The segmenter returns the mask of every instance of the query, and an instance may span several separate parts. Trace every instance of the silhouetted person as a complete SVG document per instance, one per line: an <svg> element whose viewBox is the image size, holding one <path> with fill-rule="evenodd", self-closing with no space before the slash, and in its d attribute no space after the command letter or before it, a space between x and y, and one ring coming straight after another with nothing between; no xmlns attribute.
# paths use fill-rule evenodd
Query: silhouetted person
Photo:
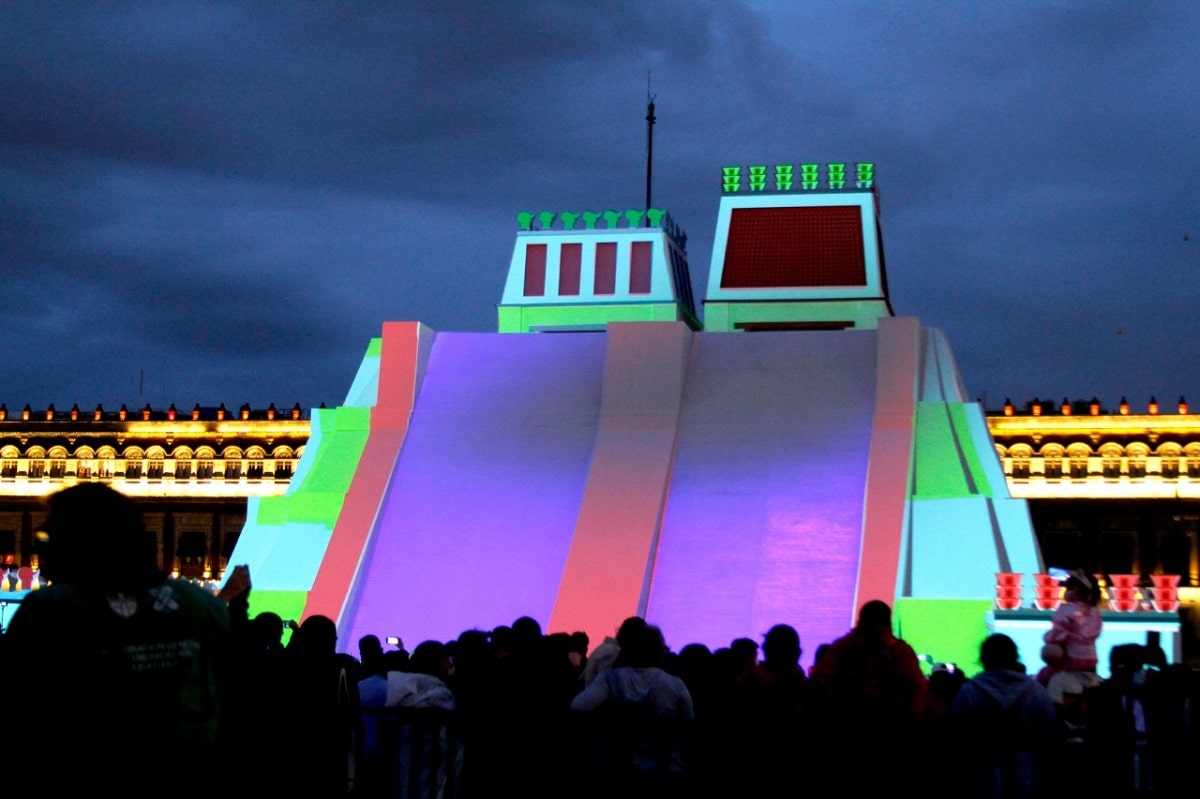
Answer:
<svg viewBox="0 0 1200 799"><path fill-rule="evenodd" d="M984 670L961 687L951 708L951 719L960 744L957 749L963 765L965 781L956 794L991 799L995 797L1030 798L1049 794L1051 757L1058 733L1055 708L1044 688L1020 669L1017 647L1010 637L994 633L982 643L979 657Z"/></svg>
<svg viewBox="0 0 1200 799"><path fill-rule="evenodd" d="M914 778L911 759L917 744L916 736L926 708L928 687L915 653L908 644L894 635L891 628L891 607L881 601L872 599L861 607L857 626L849 633L833 642L826 654L814 665L811 675L819 716L816 722L829 734L819 742L825 747L833 747L820 755L832 755L845 746L870 754L872 761L844 775L833 775L834 788L852 787L865 793L899 787L903 778Z"/></svg>
<svg viewBox="0 0 1200 799"><path fill-rule="evenodd" d="M662 670L666 647L658 627L647 625L634 632L622 646L620 666L602 673L571 701L571 710L592 716L594 737L593 786L601 789L596 796L673 796L683 792L686 774L685 737L695 716L691 696L682 680Z"/></svg>
<svg viewBox="0 0 1200 799"><path fill-rule="evenodd" d="M807 733L809 696L808 680L798 662L802 652L799 634L791 625L779 624L769 630L762 641L763 661L737 680L734 690L734 728L729 742L735 747L737 767L734 777L743 790L761 795L789 782L789 776L808 759Z"/></svg>
<svg viewBox="0 0 1200 799"><path fill-rule="evenodd" d="M131 500L103 484L83 484L50 495L46 528L37 534L41 571L53 584L27 595L9 625L0 662L7 692L7 709L21 725L20 733L10 737L7 762L36 777L39 791L51 796L86 795L109 789L131 797L157 796L165 789L178 796L199 795L202 782L180 776L196 775L211 767L218 751L228 638L228 614L225 605L210 593L188 583L166 578L156 562L155 539L144 530L139 509Z"/></svg>
<svg viewBox="0 0 1200 799"><path fill-rule="evenodd" d="M357 763L361 738L357 662L351 655L336 652L337 634L335 623L325 616L316 615L306 618L293 634L286 650L286 667L276 691L280 739L276 742L281 753L277 794L332 797L344 796L349 792Z"/></svg>

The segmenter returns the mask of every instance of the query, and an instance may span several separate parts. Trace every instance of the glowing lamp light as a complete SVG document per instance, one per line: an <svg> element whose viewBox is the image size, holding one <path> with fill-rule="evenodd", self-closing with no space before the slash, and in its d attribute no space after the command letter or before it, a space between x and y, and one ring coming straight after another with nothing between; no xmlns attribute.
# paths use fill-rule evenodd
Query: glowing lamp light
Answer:
<svg viewBox="0 0 1200 799"><path fill-rule="evenodd" d="M1041 402L1038 398L1034 398L1030 406L1030 411L1033 416L1041 416L1043 407Z"/></svg>
<svg viewBox="0 0 1200 799"><path fill-rule="evenodd" d="M830 163L827 165L828 173L828 184L830 189L842 189L845 185L845 163Z"/></svg>
<svg viewBox="0 0 1200 799"><path fill-rule="evenodd" d="M93 419L96 421L100 421L102 417L103 413L103 409L101 404L98 404L96 408L93 413Z"/></svg>
<svg viewBox="0 0 1200 799"><path fill-rule="evenodd" d="M5 404L0 403L0 421L6 420L7 416L7 409Z"/></svg>
<svg viewBox="0 0 1200 799"><path fill-rule="evenodd" d="M802 189L809 190L817 189L819 185L819 164L812 163L800 164L801 174L801 183Z"/></svg>
<svg viewBox="0 0 1200 799"><path fill-rule="evenodd" d="M46 419L48 421L53 421L54 417L55 411L54 405L51 403L48 407L45 413Z"/></svg>
<svg viewBox="0 0 1200 799"><path fill-rule="evenodd" d="M177 410L173 402L169 407L167 413L167 417L169 421L175 421L177 414Z"/></svg>
<svg viewBox="0 0 1200 799"><path fill-rule="evenodd" d="M1100 403L1097 397L1093 397L1089 404L1089 414L1093 416L1098 416L1100 413Z"/></svg>
<svg viewBox="0 0 1200 799"><path fill-rule="evenodd" d="M72 407L70 411L70 419L73 421L77 421L79 416L79 408L76 402Z"/></svg>
<svg viewBox="0 0 1200 799"><path fill-rule="evenodd" d="M1179 400L1178 407L1178 413L1182 415L1188 414L1188 405L1186 401L1184 396L1181 395Z"/></svg>
<svg viewBox="0 0 1200 799"><path fill-rule="evenodd" d="M1072 411L1071 405L1068 397L1064 397L1061 407L1061 411L1062 415L1067 416L1071 415Z"/></svg>
<svg viewBox="0 0 1200 799"><path fill-rule="evenodd" d="M874 183L874 163L868 162L860 162L856 164L856 187L861 189L872 188Z"/></svg>
<svg viewBox="0 0 1200 799"><path fill-rule="evenodd" d="M1159 405L1157 401L1155 396L1152 396L1149 401L1148 408L1148 413L1151 415L1157 415L1159 412Z"/></svg>
<svg viewBox="0 0 1200 799"><path fill-rule="evenodd" d="M301 415L301 408L299 404L300 403L296 403L291 411L291 418L294 420L299 420Z"/></svg>
<svg viewBox="0 0 1200 799"><path fill-rule="evenodd" d="M1012 403L1010 398L1006 398L1003 408L1004 415L1010 417L1014 415L1015 409Z"/></svg>
<svg viewBox="0 0 1200 799"><path fill-rule="evenodd" d="M128 411L126 405L123 403L118 412L118 416L120 421L125 421L127 417Z"/></svg>
<svg viewBox="0 0 1200 799"><path fill-rule="evenodd" d="M793 186L793 165L775 165L775 186L778 191L790 191Z"/></svg>
<svg viewBox="0 0 1200 799"><path fill-rule="evenodd" d="M1130 411L1130 407L1126 397L1122 396L1118 408L1120 415L1129 415Z"/></svg>
<svg viewBox="0 0 1200 799"><path fill-rule="evenodd" d="M22 411L22 420L26 421L30 420L31 412L31 408L29 404L26 404Z"/></svg>
<svg viewBox="0 0 1200 799"><path fill-rule="evenodd" d="M247 420L250 418L251 410L250 405L247 403L240 407L240 418L243 420Z"/></svg>
<svg viewBox="0 0 1200 799"><path fill-rule="evenodd" d="M217 419L220 421L225 419L226 413L226 408L222 402L217 410Z"/></svg>
<svg viewBox="0 0 1200 799"><path fill-rule="evenodd" d="M197 403L192 410L192 421L199 420L201 411L199 404Z"/></svg>
<svg viewBox="0 0 1200 799"><path fill-rule="evenodd" d="M276 417L276 408L272 402L267 409L267 416L268 420L274 420Z"/></svg>
<svg viewBox="0 0 1200 799"><path fill-rule="evenodd" d="M722 167L723 179L723 191L727 193L733 193L739 191L741 181L740 179L741 167Z"/></svg>
<svg viewBox="0 0 1200 799"><path fill-rule="evenodd" d="M149 421L151 416L152 411L151 407L148 402L141 412L143 421Z"/></svg>

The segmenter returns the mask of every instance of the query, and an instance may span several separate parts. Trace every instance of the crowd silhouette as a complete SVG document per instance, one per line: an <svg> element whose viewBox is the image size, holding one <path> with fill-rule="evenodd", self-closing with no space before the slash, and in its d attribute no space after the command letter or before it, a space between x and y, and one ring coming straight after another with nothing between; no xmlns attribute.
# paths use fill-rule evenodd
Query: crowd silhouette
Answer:
<svg viewBox="0 0 1200 799"><path fill-rule="evenodd" d="M83 486L55 494L42 540L42 567L52 584L28 597L0 642L0 662L15 696L9 708L23 722L8 754L19 769L32 769L47 795L74 795L109 784L126 796L226 794L232 796L394 797L562 796L626 797L860 795L911 790L925 797L1049 797L1079 790L1114 797L1171 795L1183 784L1196 749L1196 674L1167 660L1155 644L1118 646L1109 654L1111 678L1097 678L1092 624L1057 625L1047 637L1046 668L1028 677L1012 639L996 633L981 641L978 669L938 665L926 676L912 648L893 633L890 606L878 600L863 604L854 627L834 642L821 642L809 673L801 667L803 619L774 625L757 640L741 637L714 651L697 642L669 649L661 629L633 616L595 647L582 632L546 632L528 616L494 629L462 631L454 639L384 646L374 634L357 641L358 657L338 651L335 622L315 614L297 625L268 612L252 615L250 572L238 566L218 598L159 573L134 504L103 486ZM124 564L96 578L96 558L110 559L116 539ZM1075 574L1071 602L1091 602L1086 575ZM1062 618L1091 619L1089 609L1064 610Z"/></svg>

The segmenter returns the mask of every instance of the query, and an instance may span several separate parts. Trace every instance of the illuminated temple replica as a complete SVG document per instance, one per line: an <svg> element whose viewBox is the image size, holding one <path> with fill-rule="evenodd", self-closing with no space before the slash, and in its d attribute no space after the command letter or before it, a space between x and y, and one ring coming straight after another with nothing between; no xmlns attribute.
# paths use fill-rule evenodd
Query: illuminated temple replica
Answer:
<svg viewBox="0 0 1200 799"><path fill-rule="evenodd" d="M968 400L944 334L890 308L872 164L726 167L701 325L692 296L684 233L663 210L522 214L494 333L435 331L416 321L388 322L372 341L343 406L313 411L308 444L284 496L250 498L244 530L228 562L251 565L254 608L296 618L319 613L337 619L343 649L366 633L438 640L532 616L553 631L584 630L595 644L635 613L662 627L673 648L695 641L717 647L785 621L800 630L807 654L848 631L862 602L880 598L894 605L899 630L917 649L943 660L974 664L979 640L995 625L996 572L1044 572L1026 501L1012 498L982 408Z"/></svg>

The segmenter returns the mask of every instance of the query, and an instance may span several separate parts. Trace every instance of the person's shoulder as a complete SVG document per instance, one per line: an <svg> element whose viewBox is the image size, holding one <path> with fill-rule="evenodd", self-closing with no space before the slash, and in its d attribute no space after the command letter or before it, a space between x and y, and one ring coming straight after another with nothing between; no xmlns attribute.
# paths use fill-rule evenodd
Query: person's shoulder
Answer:
<svg viewBox="0 0 1200 799"><path fill-rule="evenodd" d="M228 608L222 600L210 591L187 581L168 577L162 584L151 590L155 597L157 609L180 610L185 612L210 616L225 626L229 625L229 615Z"/></svg>

